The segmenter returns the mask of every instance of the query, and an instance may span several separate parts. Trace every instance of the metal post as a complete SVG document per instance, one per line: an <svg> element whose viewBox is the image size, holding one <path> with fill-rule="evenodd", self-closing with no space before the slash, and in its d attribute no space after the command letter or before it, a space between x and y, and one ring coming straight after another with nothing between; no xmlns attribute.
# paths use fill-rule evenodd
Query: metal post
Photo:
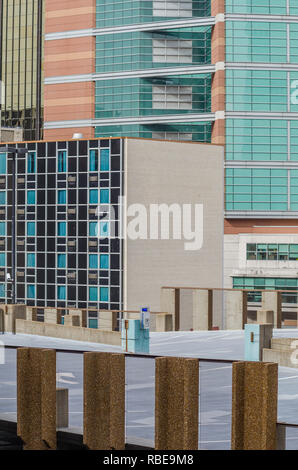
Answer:
<svg viewBox="0 0 298 470"><path fill-rule="evenodd" d="M16 302L16 265L15 261L16 259L15 255L16 255L15 251L16 247L16 234L15 230L16 216L16 183L15 179L16 173L16 153L11 153L12 159L12 292L11 294L13 306Z"/></svg>

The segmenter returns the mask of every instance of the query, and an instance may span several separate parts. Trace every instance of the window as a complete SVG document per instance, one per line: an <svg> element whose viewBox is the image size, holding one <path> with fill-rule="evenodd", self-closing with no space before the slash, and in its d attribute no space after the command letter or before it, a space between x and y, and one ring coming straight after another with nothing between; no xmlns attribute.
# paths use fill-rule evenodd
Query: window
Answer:
<svg viewBox="0 0 298 470"><path fill-rule="evenodd" d="M64 286L57 286L57 296L59 300L65 300L66 298L66 287Z"/></svg>
<svg viewBox="0 0 298 470"><path fill-rule="evenodd" d="M169 0L153 0L153 16L168 17L192 17L193 5L193 0L181 0L177 1Z"/></svg>
<svg viewBox="0 0 298 470"><path fill-rule="evenodd" d="M58 204L66 204L66 190L58 190Z"/></svg>
<svg viewBox="0 0 298 470"><path fill-rule="evenodd" d="M108 189L101 189L100 192L100 203L103 204L108 204L110 202L109 191Z"/></svg>
<svg viewBox="0 0 298 470"><path fill-rule="evenodd" d="M29 152L27 155L27 169L28 173L35 173L36 171L36 153L34 152Z"/></svg>
<svg viewBox="0 0 298 470"><path fill-rule="evenodd" d="M108 287L100 287L100 301L103 302L108 302L109 300L109 291Z"/></svg>
<svg viewBox="0 0 298 470"><path fill-rule="evenodd" d="M273 278L269 277L265 278L257 277L233 277L233 288L239 289L250 290L279 290L298 291L298 278ZM297 293L286 292L282 294L282 302L287 303L297 303ZM261 292L248 292L248 301L255 302L261 302L262 298Z"/></svg>
<svg viewBox="0 0 298 470"><path fill-rule="evenodd" d="M65 268L66 266L66 255L64 254L58 254L57 258L57 262L58 268Z"/></svg>
<svg viewBox="0 0 298 470"><path fill-rule="evenodd" d="M6 195L5 191L0 191L0 204L5 204L6 202Z"/></svg>
<svg viewBox="0 0 298 470"><path fill-rule="evenodd" d="M66 235L66 222L58 222L58 236L65 237Z"/></svg>
<svg viewBox="0 0 298 470"><path fill-rule="evenodd" d="M36 202L36 194L34 190L31 190L27 191L27 204L30 205L34 205Z"/></svg>
<svg viewBox="0 0 298 470"><path fill-rule="evenodd" d="M35 267L36 263L36 261L35 254L31 253L28 253L27 256L27 267Z"/></svg>
<svg viewBox="0 0 298 470"><path fill-rule="evenodd" d="M67 155L66 151L58 151L58 172L62 173L67 171Z"/></svg>
<svg viewBox="0 0 298 470"><path fill-rule="evenodd" d="M152 87L152 105L153 109L159 109L192 110L192 86L169 86L159 85Z"/></svg>
<svg viewBox="0 0 298 470"><path fill-rule="evenodd" d="M109 255L105 254L101 254L100 257L100 269L109 269Z"/></svg>
<svg viewBox="0 0 298 470"><path fill-rule="evenodd" d="M192 40L166 39L153 39L153 62L156 63L188 63L192 64L193 46Z"/></svg>
<svg viewBox="0 0 298 470"><path fill-rule="evenodd" d="M27 236L35 236L35 222L27 222Z"/></svg>
<svg viewBox="0 0 298 470"><path fill-rule="evenodd" d="M30 298L35 298L35 285L27 285L27 297Z"/></svg>
<svg viewBox="0 0 298 470"><path fill-rule="evenodd" d="M0 174L6 174L7 160L6 153L0 153Z"/></svg>
<svg viewBox="0 0 298 470"><path fill-rule="evenodd" d="M89 168L90 166L90 171L98 171L98 150L90 150L90 163Z"/></svg>
<svg viewBox="0 0 298 470"><path fill-rule="evenodd" d="M90 222L89 225L89 236L92 237L97 237L98 233L98 227L97 229L98 223L96 222Z"/></svg>
<svg viewBox="0 0 298 470"><path fill-rule="evenodd" d="M4 284L0 284L0 296L1 298L5 297L5 286Z"/></svg>
<svg viewBox="0 0 298 470"><path fill-rule="evenodd" d="M89 287L89 301L97 301L98 299L98 288L96 287Z"/></svg>
<svg viewBox="0 0 298 470"><path fill-rule="evenodd" d="M110 150L108 149L101 149L100 152L100 171L109 171L110 165Z"/></svg>
<svg viewBox="0 0 298 470"><path fill-rule="evenodd" d="M106 222L100 222L100 236L101 238L105 238L109 236L109 224Z"/></svg>
<svg viewBox="0 0 298 470"><path fill-rule="evenodd" d="M89 191L89 203L92 204L97 204L98 202L98 191L97 189L93 189Z"/></svg>
<svg viewBox="0 0 298 470"><path fill-rule="evenodd" d="M5 253L0 253L0 267L5 267L6 264L5 259Z"/></svg>
<svg viewBox="0 0 298 470"><path fill-rule="evenodd" d="M96 329L98 329L98 319L93 318L89 318L88 322L89 326L89 328Z"/></svg>
<svg viewBox="0 0 298 470"><path fill-rule="evenodd" d="M92 269L98 269L98 255L96 254L90 254L89 257L89 268Z"/></svg>
<svg viewBox="0 0 298 470"><path fill-rule="evenodd" d="M266 260L273 261L271 260L288 261L286 260L294 261L298 261L298 244L247 244L247 260Z"/></svg>
<svg viewBox="0 0 298 470"><path fill-rule="evenodd" d="M0 235L5 236L6 232L5 222L0 222Z"/></svg>

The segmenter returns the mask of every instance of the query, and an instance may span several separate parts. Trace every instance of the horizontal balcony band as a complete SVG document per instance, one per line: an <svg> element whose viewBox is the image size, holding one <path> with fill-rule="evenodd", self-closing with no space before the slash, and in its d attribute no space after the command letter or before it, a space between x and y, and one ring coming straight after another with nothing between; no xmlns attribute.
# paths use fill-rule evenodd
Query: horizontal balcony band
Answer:
<svg viewBox="0 0 298 470"><path fill-rule="evenodd" d="M97 81L111 79L136 78L141 78L171 75L184 75L196 73L200 74L213 73L215 72L215 65L204 65L200 66L194 66L168 67L132 71L99 73L75 75L51 77L45 79L44 82L47 85L65 83L71 83L84 82Z"/></svg>
<svg viewBox="0 0 298 470"><path fill-rule="evenodd" d="M162 115L156 116L134 117L121 118L99 119L84 120L64 121L45 122L44 129L70 128L106 126L115 125L133 125L144 124L175 123L198 122L211 122L215 120L215 113L197 113L195 114L190 114Z"/></svg>
<svg viewBox="0 0 298 470"><path fill-rule="evenodd" d="M257 219L298 219L298 211L251 211L225 211L225 218L228 219L250 218Z"/></svg>
<svg viewBox="0 0 298 470"><path fill-rule="evenodd" d="M242 21L265 22L278 22L293 23L297 23L298 21L298 16L290 15L280 15L260 14L226 14L225 17L226 21Z"/></svg>
<svg viewBox="0 0 298 470"><path fill-rule="evenodd" d="M237 119L272 119L274 120L279 119L283 119L298 120L298 113L296 112L252 112L228 111L224 114L226 118Z"/></svg>
<svg viewBox="0 0 298 470"><path fill-rule="evenodd" d="M280 63L251 63L245 62L241 63L235 62L226 62L225 65L226 70L240 70L244 69L251 70L273 70L293 71L297 71L298 67L298 64Z"/></svg>
<svg viewBox="0 0 298 470"><path fill-rule="evenodd" d="M253 161L249 160L245 161L236 161L228 160L230 161L225 161L225 167L228 168L268 168L291 169L298 169L298 161L292 161L288 160L284 161Z"/></svg>
<svg viewBox="0 0 298 470"><path fill-rule="evenodd" d="M159 22L142 23L130 25L108 27L102 28L94 28L61 32L51 33L45 35L45 41L84 37L111 34L131 32L154 31L166 29L193 27L194 26L213 26L216 22L215 17L205 17L201 18L196 18L177 20L157 21Z"/></svg>

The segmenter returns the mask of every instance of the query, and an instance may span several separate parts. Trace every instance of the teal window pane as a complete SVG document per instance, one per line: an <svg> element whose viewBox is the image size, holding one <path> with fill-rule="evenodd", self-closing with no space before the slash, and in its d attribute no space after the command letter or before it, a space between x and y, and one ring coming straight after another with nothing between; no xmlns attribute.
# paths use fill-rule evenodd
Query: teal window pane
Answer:
<svg viewBox="0 0 298 470"><path fill-rule="evenodd" d="M27 267L35 267L36 265L36 261L35 254L31 253L28 253L27 256Z"/></svg>
<svg viewBox="0 0 298 470"><path fill-rule="evenodd" d="M100 222L100 236L101 238L105 238L109 236L109 223L107 222Z"/></svg>
<svg viewBox="0 0 298 470"><path fill-rule="evenodd" d="M98 301L98 288L96 287L89 287L89 301Z"/></svg>
<svg viewBox="0 0 298 470"><path fill-rule="evenodd" d="M98 320L93 318L89 318L88 323L89 324L89 328L94 329L98 329Z"/></svg>
<svg viewBox="0 0 298 470"><path fill-rule="evenodd" d="M5 222L0 222L0 234L1 236L5 236L6 232L6 229Z"/></svg>
<svg viewBox="0 0 298 470"><path fill-rule="evenodd" d="M27 236L35 236L35 222L27 222Z"/></svg>
<svg viewBox="0 0 298 470"><path fill-rule="evenodd" d="M65 300L66 298L66 287L64 286L57 286L57 296L59 300Z"/></svg>
<svg viewBox="0 0 298 470"><path fill-rule="evenodd" d="M105 254L101 254L103 255L100 255L100 269L109 269L109 255Z"/></svg>
<svg viewBox="0 0 298 470"><path fill-rule="evenodd" d="M98 255L96 254L90 254L89 257L89 268L94 269L98 269Z"/></svg>
<svg viewBox="0 0 298 470"><path fill-rule="evenodd" d="M107 189L101 189L100 192L100 203L103 204L108 204L110 202L109 195L109 190Z"/></svg>
<svg viewBox="0 0 298 470"><path fill-rule="evenodd" d="M67 170L67 155L66 151L58 151L58 172L66 172Z"/></svg>
<svg viewBox="0 0 298 470"><path fill-rule="evenodd" d="M27 204L30 205L34 205L36 202L36 194L34 190L31 190L27 191Z"/></svg>
<svg viewBox="0 0 298 470"><path fill-rule="evenodd" d="M58 222L58 236L62 236L62 237L66 236L66 222Z"/></svg>
<svg viewBox="0 0 298 470"><path fill-rule="evenodd" d="M6 264L5 259L5 253L0 253L0 267L5 267Z"/></svg>
<svg viewBox="0 0 298 470"><path fill-rule="evenodd" d="M100 171L109 171L110 165L110 150L108 149L101 149L100 152Z"/></svg>
<svg viewBox="0 0 298 470"><path fill-rule="evenodd" d="M66 202L66 190L58 190L58 204L64 204L65 206Z"/></svg>
<svg viewBox="0 0 298 470"><path fill-rule="evenodd" d="M0 204L5 204L6 202L6 195L5 191L0 191Z"/></svg>
<svg viewBox="0 0 298 470"><path fill-rule="evenodd" d="M100 301L103 302L108 302L109 300L109 291L108 287L100 287Z"/></svg>
<svg viewBox="0 0 298 470"><path fill-rule="evenodd" d="M35 285L27 285L27 298L33 298L34 300L35 296Z"/></svg>
<svg viewBox="0 0 298 470"><path fill-rule="evenodd" d="M90 222L89 225L89 236L92 237L97 237L98 233L98 227L97 229L98 223L96 222Z"/></svg>
<svg viewBox="0 0 298 470"><path fill-rule="evenodd" d="M6 153L0 153L0 174L6 174L7 160Z"/></svg>
<svg viewBox="0 0 298 470"><path fill-rule="evenodd" d="M89 203L92 204L97 204L98 202L98 191L97 189L93 189L89 191Z"/></svg>
<svg viewBox="0 0 298 470"><path fill-rule="evenodd" d="M5 286L4 284L0 284L0 297L3 298L5 297Z"/></svg>
<svg viewBox="0 0 298 470"><path fill-rule="evenodd" d="M29 152L27 155L27 169L28 173L35 173L36 171L36 153L34 152Z"/></svg>
<svg viewBox="0 0 298 470"><path fill-rule="evenodd" d="M66 255L64 254L58 254L57 260L58 268L65 268L66 266Z"/></svg>
<svg viewBox="0 0 298 470"><path fill-rule="evenodd" d="M89 168L90 166L90 171L98 171L98 150L90 150L90 163Z"/></svg>

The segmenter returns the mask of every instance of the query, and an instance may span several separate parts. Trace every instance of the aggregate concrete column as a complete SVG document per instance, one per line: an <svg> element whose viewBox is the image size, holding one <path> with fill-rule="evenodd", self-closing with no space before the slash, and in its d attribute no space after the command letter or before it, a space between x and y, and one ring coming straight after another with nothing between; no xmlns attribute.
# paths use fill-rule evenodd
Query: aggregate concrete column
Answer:
<svg viewBox="0 0 298 470"><path fill-rule="evenodd" d="M198 396L199 388L199 361L195 359L169 357L165 358L156 358L156 365L155 400L155 450L194 450L198 449L198 416L199 400Z"/></svg>
<svg viewBox="0 0 298 470"><path fill-rule="evenodd" d="M31 348L19 348L17 351L17 433L24 443L24 450L43 450L56 449L56 352L53 350L46 350Z"/></svg>
<svg viewBox="0 0 298 470"><path fill-rule="evenodd" d="M161 311L169 313L173 316L173 325L175 331L179 331L180 327L180 289L167 289L161 288Z"/></svg>
<svg viewBox="0 0 298 470"><path fill-rule="evenodd" d="M274 363L248 362L235 362L233 366L232 405L232 440L231 444L232 450L276 450L276 445L277 404L278 392L278 365Z"/></svg>
<svg viewBox="0 0 298 470"><path fill-rule="evenodd" d="M281 328L282 318L282 293L280 292L262 291L262 309L265 310L272 310L274 313L274 327L277 328Z"/></svg>
<svg viewBox="0 0 298 470"><path fill-rule="evenodd" d="M193 291L193 330L212 330L212 323L213 317L212 319L213 309L213 292L211 289L207 290L201 290L197 289Z"/></svg>
<svg viewBox="0 0 298 470"><path fill-rule="evenodd" d="M84 444L91 450L123 450L125 447L125 357L123 354L101 353L90 353L84 353Z"/></svg>
<svg viewBox="0 0 298 470"><path fill-rule="evenodd" d="M245 324L247 323L247 292L238 290L234 289L236 290L225 291L225 325L226 325L225 329L230 330L236 330L243 329Z"/></svg>

